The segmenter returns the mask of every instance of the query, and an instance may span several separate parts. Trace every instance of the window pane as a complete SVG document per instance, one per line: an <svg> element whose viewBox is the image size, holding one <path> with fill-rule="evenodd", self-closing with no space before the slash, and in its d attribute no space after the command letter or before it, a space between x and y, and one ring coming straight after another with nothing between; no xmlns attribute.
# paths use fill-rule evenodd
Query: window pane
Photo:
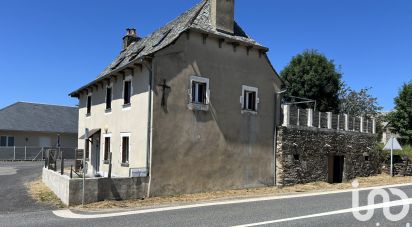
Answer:
<svg viewBox="0 0 412 227"><path fill-rule="evenodd" d="M122 140L122 163L128 163L129 159L129 137L123 137Z"/></svg>
<svg viewBox="0 0 412 227"><path fill-rule="evenodd" d="M89 159L89 142L90 141L86 140L85 147L86 159Z"/></svg>
<svg viewBox="0 0 412 227"><path fill-rule="evenodd" d="M15 146L14 139L14 137L8 137L8 144L6 145L10 146L8 147Z"/></svg>
<svg viewBox="0 0 412 227"><path fill-rule="evenodd" d="M124 104L130 104L131 90L131 81L126 81L124 87Z"/></svg>
<svg viewBox="0 0 412 227"><path fill-rule="evenodd" d="M6 147L7 145L7 137L5 136L1 136L0 142L0 146L2 147Z"/></svg>
<svg viewBox="0 0 412 227"><path fill-rule="evenodd" d="M196 82L192 82L192 102L196 102L196 88L197 90L196 86Z"/></svg>
<svg viewBox="0 0 412 227"><path fill-rule="evenodd" d="M106 109L111 109L112 95L112 88L107 88L106 97Z"/></svg>
<svg viewBox="0 0 412 227"><path fill-rule="evenodd" d="M88 96L87 99L87 114L90 114L91 112L91 96Z"/></svg>
<svg viewBox="0 0 412 227"><path fill-rule="evenodd" d="M105 140L105 145L104 156L104 160L106 160L106 162L109 158L110 150L110 137L106 137Z"/></svg>

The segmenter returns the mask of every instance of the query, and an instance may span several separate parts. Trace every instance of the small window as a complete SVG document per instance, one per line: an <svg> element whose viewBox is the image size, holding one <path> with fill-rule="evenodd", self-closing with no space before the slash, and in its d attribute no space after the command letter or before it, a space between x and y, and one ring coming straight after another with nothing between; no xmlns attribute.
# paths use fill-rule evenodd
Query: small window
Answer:
<svg viewBox="0 0 412 227"><path fill-rule="evenodd" d="M109 137L105 137L104 153L104 161L108 161L109 160L110 148L111 138Z"/></svg>
<svg viewBox="0 0 412 227"><path fill-rule="evenodd" d="M8 137L7 144L8 147L16 146L15 145L14 137Z"/></svg>
<svg viewBox="0 0 412 227"><path fill-rule="evenodd" d="M92 99L91 95L88 95L87 98L87 104L86 102L87 110L87 115L90 115L91 113Z"/></svg>
<svg viewBox="0 0 412 227"><path fill-rule="evenodd" d="M124 101L124 105L129 105L131 102L131 96L132 84L130 80L124 82L124 95L123 93Z"/></svg>
<svg viewBox="0 0 412 227"><path fill-rule="evenodd" d="M107 87L106 90L106 110L110 110L112 107L112 87Z"/></svg>
<svg viewBox="0 0 412 227"><path fill-rule="evenodd" d="M129 162L129 137L127 136L123 136L122 139L122 164L128 164Z"/></svg>
<svg viewBox="0 0 412 227"><path fill-rule="evenodd" d="M298 154L294 154L293 156L295 161L299 161L300 159L300 155Z"/></svg>
<svg viewBox="0 0 412 227"><path fill-rule="evenodd" d="M90 146L88 138L85 142L85 158L88 159L89 159L89 148Z"/></svg>
<svg viewBox="0 0 412 227"><path fill-rule="evenodd" d="M207 94L206 96L207 88L207 84L205 83L194 81L192 83L192 101L193 103L202 104L207 104Z"/></svg>
<svg viewBox="0 0 412 227"><path fill-rule="evenodd" d="M242 86L242 94L240 102L241 102L243 111L253 112L257 112L259 100L258 95L258 89L254 87L244 86Z"/></svg>
<svg viewBox="0 0 412 227"><path fill-rule="evenodd" d="M256 111L256 92L252 91L245 91L244 96L244 110Z"/></svg>
<svg viewBox="0 0 412 227"><path fill-rule="evenodd" d="M0 139L0 147L6 147L7 145L7 136L1 136Z"/></svg>

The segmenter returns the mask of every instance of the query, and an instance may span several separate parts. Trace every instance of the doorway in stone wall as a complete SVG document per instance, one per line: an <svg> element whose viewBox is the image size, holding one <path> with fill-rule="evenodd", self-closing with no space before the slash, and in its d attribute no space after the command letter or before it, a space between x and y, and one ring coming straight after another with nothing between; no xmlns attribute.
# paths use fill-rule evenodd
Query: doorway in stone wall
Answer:
<svg viewBox="0 0 412 227"><path fill-rule="evenodd" d="M342 183L343 181L344 160L344 156L342 155L330 155L328 158L328 183L332 183L330 184L337 183Z"/></svg>

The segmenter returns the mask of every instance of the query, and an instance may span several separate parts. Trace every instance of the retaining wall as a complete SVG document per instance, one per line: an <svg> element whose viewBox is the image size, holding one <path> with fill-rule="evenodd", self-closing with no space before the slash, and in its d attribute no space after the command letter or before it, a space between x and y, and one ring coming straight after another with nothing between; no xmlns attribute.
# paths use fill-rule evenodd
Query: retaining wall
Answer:
<svg viewBox="0 0 412 227"><path fill-rule="evenodd" d="M85 180L85 204L90 203L107 200L114 200L137 199L144 198L146 195L148 180L147 176L143 178L89 178ZM71 179L65 175L60 175L59 173L43 168L42 180L62 201L66 205L70 206L74 205L78 205L82 203L82 197L83 179Z"/></svg>

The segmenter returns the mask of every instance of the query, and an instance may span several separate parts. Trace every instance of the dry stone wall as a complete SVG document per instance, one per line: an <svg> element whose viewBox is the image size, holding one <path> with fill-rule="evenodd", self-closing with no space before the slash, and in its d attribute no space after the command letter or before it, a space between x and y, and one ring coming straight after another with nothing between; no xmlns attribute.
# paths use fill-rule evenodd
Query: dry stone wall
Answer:
<svg viewBox="0 0 412 227"><path fill-rule="evenodd" d="M276 179L277 185L287 185L320 181L329 181L331 172L330 159L331 156L344 156L343 173L343 181L347 181L359 177L371 176L380 173L380 165L382 162L382 155L376 148L376 135L364 133L323 129L321 128L302 127L289 125L288 127L278 127L276 159Z"/></svg>

